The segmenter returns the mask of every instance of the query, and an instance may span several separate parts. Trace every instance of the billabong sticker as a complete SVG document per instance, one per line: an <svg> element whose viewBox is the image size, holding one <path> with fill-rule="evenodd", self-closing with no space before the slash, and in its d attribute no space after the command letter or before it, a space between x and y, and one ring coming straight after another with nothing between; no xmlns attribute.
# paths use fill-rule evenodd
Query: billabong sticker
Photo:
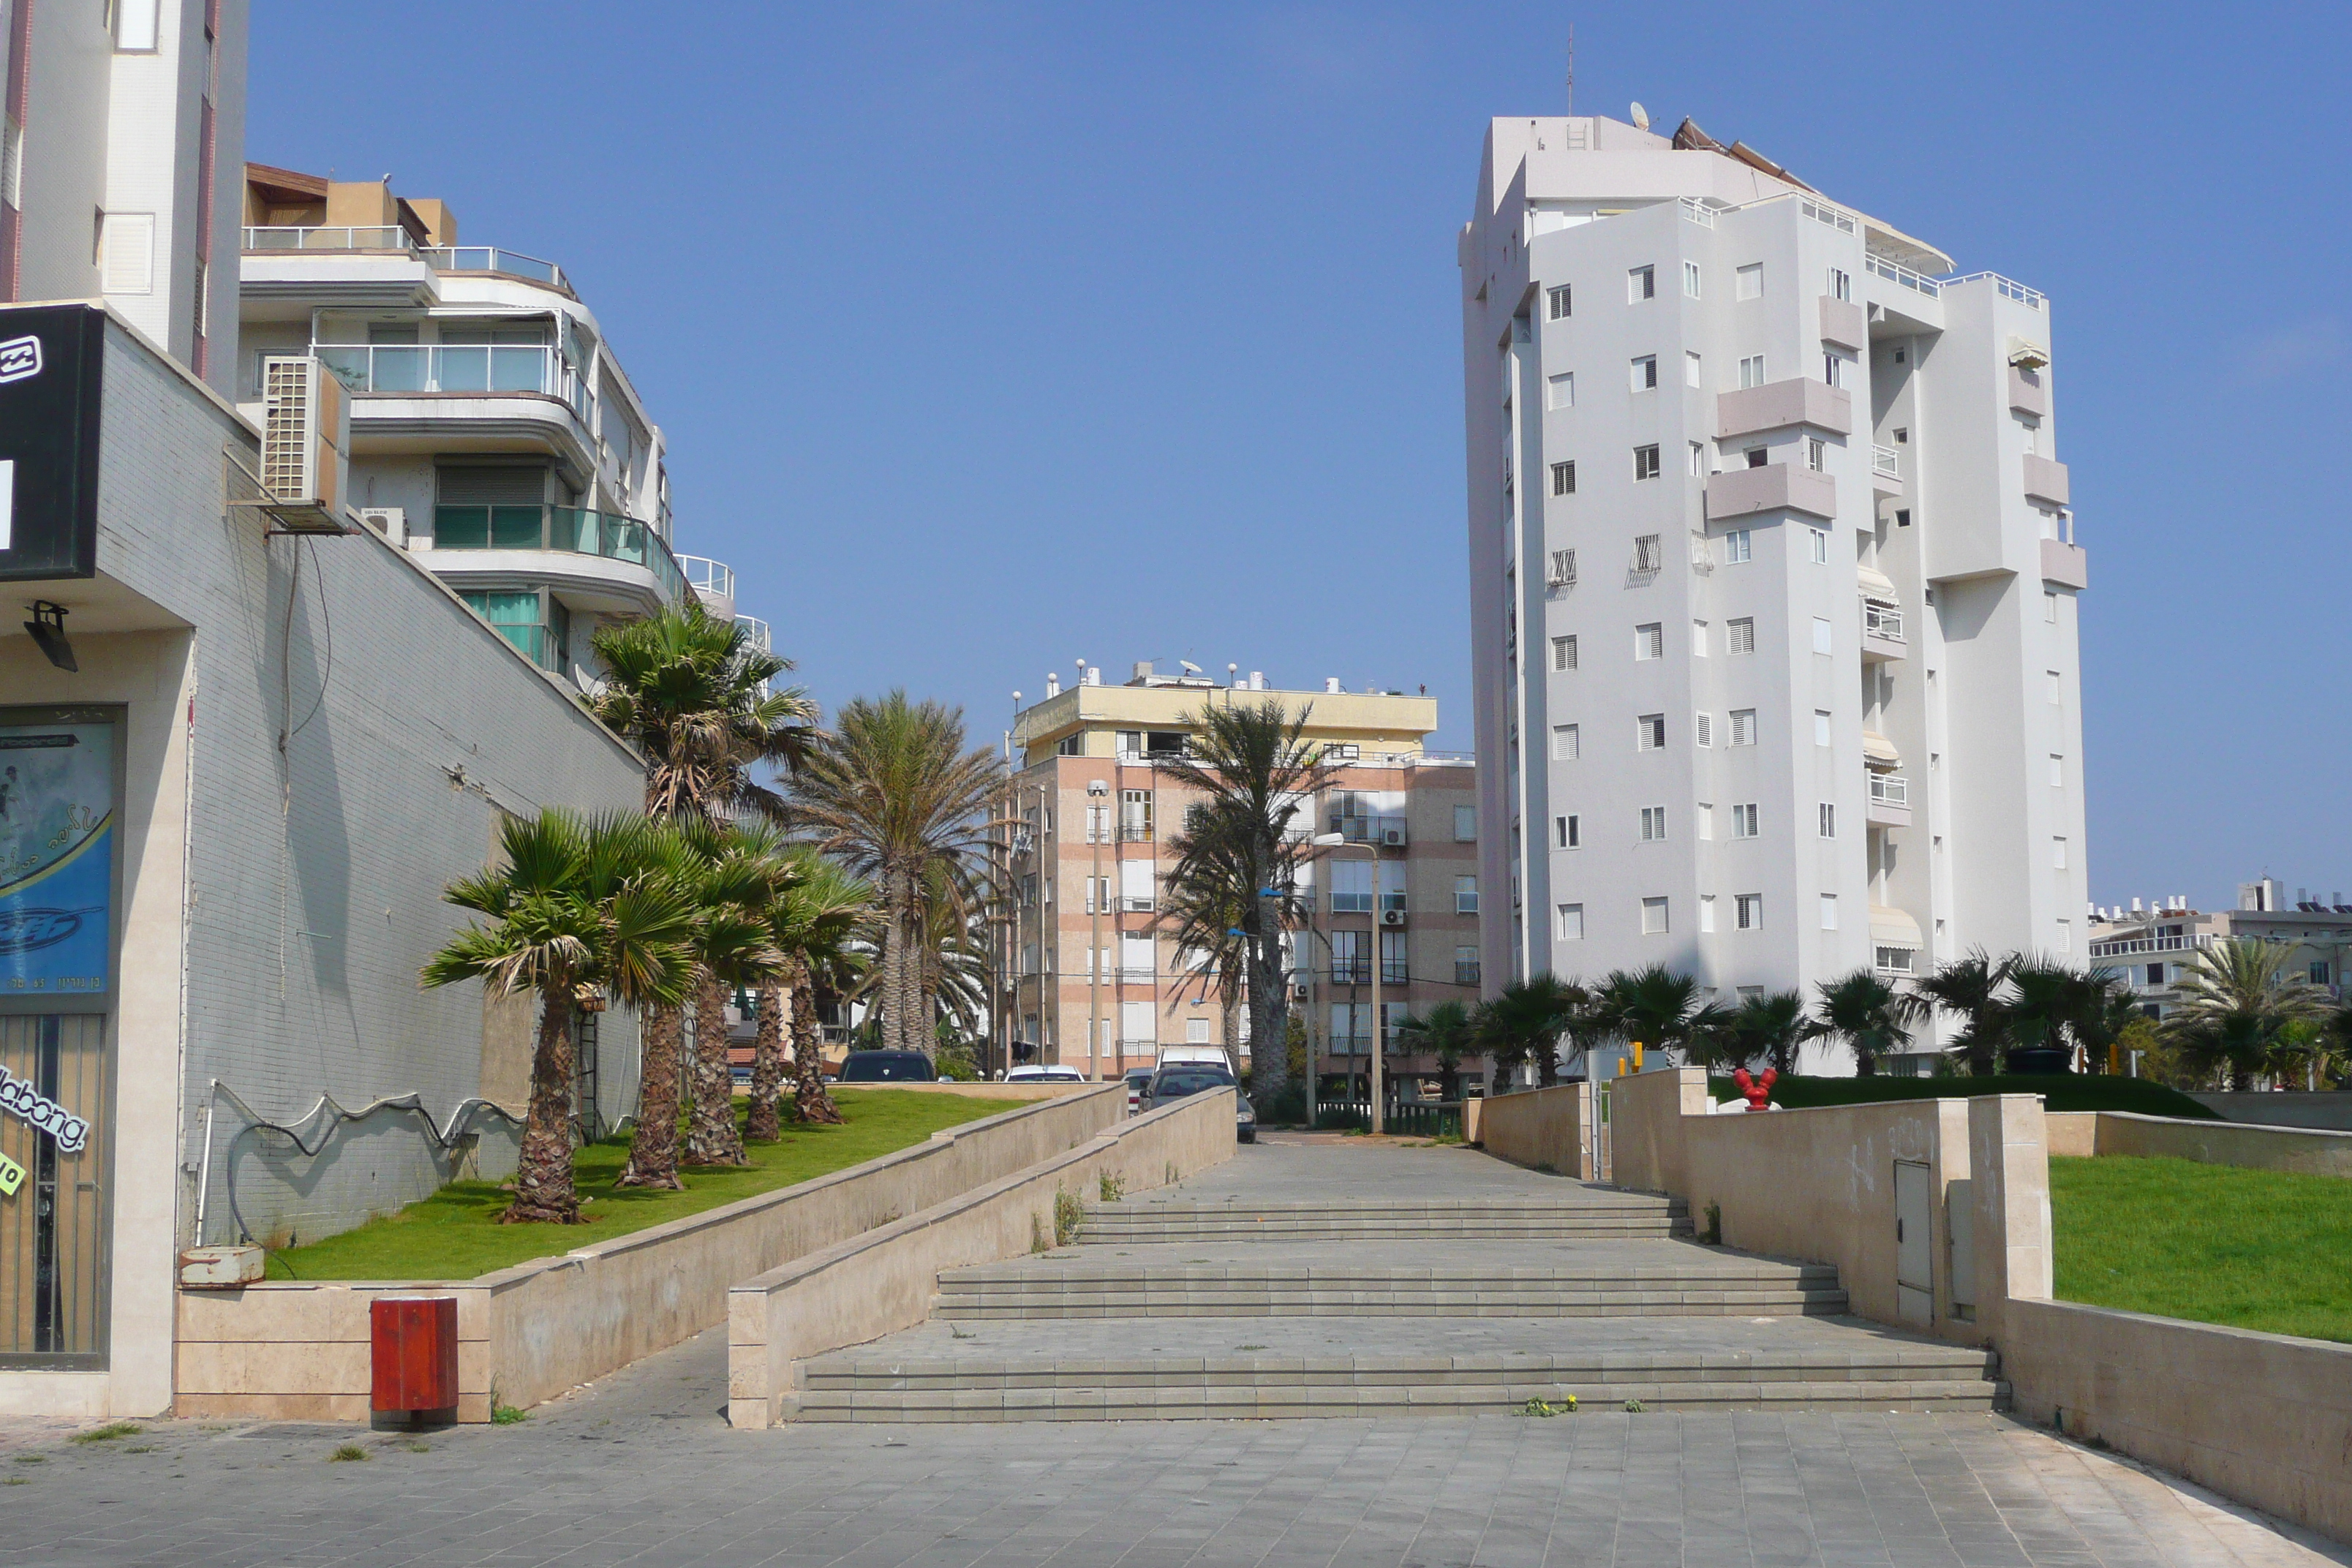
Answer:
<svg viewBox="0 0 2352 1568"><path fill-rule="evenodd" d="M40 374L43 367L40 339L32 335L0 342L0 384L30 378Z"/></svg>

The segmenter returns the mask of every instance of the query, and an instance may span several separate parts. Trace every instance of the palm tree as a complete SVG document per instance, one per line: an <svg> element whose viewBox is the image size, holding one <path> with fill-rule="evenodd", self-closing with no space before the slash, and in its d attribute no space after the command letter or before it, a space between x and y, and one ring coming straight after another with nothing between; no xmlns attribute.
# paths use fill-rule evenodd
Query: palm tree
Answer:
<svg viewBox="0 0 2352 1568"><path fill-rule="evenodd" d="M535 994L542 1005L515 1195L502 1220L573 1223L579 1218L571 1149L572 1089L575 1068L574 1011L596 1009L606 995L638 1008L675 1004L687 991L692 968L693 905L681 889L664 873L650 826L643 818L609 816L588 819L551 808L534 818L504 817L499 829L502 864L447 888L446 900L488 917L489 924L470 922L426 963L420 978L429 987L479 977L493 994Z"/></svg>
<svg viewBox="0 0 2352 1568"><path fill-rule="evenodd" d="M988 747L966 750L961 711L933 701L910 702L902 689L882 699L855 699L841 710L835 731L810 752L794 781L793 809L797 820L815 833L821 847L873 884L879 908L879 973L875 977L884 1047L930 1053L935 1047L933 1024L923 1001L928 934L940 923L925 910L927 900L937 900L951 916L950 928L960 929L980 899L977 884L991 827L987 809L1000 779L1001 762Z"/></svg>
<svg viewBox="0 0 2352 1568"><path fill-rule="evenodd" d="M1710 1068L1731 1068L1763 1062L1783 1076L1793 1074L1807 1026L1805 1002L1801 993L1791 991L1744 996L1734 1009L1719 1010L1710 1023L1693 1029L1692 1054Z"/></svg>
<svg viewBox="0 0 2352 1568"><path fill-rule="evenodd" d="M1702 1037L1721 1024L1725 1015L1720 1008L1700 1005L1697 982L1691 976L1673 973L1660 963L1634 972L1616 971L1606 976L1593 996L1593 1013L1602 1037L1635 1042L1661 1052L1678 1048L1687 1051L1695 1037Z"/></svg>
<svg viewBox="0 0 2352 1568"><path fill-rule="evenodd" d="M1591 994L1580 984L1541 972L1526 979L1507 984L1496 995L1481 1004L1473 1016L1476 1037L1493 1059L1498 1087L1512 1068L1532 1058L1538 1065L1539 1086L1549 1087L1557 1081L1558 1043L1591 1003Z"/></svg>
<svg viewBox="0 0 2352 1568"><path fill-rule="evenodd" d="M1438 1061L1441 1074L1441 1099L1447 1100L1459 1100L1459 1067L1462 1057L1476 1047L1475 1027L1470 1007L1460 1000L1449 999L1432 1005L1425 1016L1408 1016L1398 1026L1400 1049L1431 1055Z"/></svg>
<svg viewBox="0 0 2352 1568"><path fill-rule="evenodd" d="M687 603L645 617L606 623L592 635L592 646L604 668L604 683L586 700L592 713L646 757L646 811L656 816L691 816L713 821L747 811L781 820L785 798L760 781L753 771L759 763L797 771L817 737L815 706L800 688L771 690L772 678L794 668L791 660L756 647L740 626L709 616L691 595Z"/></svg>
<svg viewBox="0 0 2352 1568"><path fill-rule="evenodd" d="M750 1163L735 1117L726 1005L730 991L755 989L782 974L785 957L775 946L769 911L796 873L773 829L736 827L719 833L690 828L685 834L702 863L694 887L701 907L696 942L699 963L696 980L694 1091L684 1160L695 1165L741 1165Z"/></svg>
<svg viewBox="0 0 2352 1568"><path fill-rule="evenodd" d="M1237 1058L1237 1016L1244 998L1248 942L1241 925L1250 900L1237 900L1234 878L1168 882L1160 899L1153 928L1171 931L1186 973L1199 976L1203 1000L1213 994L1219 1008L1228 1050Z"/></svg>
<svg viewBox="0 0 2352 1568"><path fill-rule="evenodd" d="M1195 719L1187 754L1161 764L1164 776L1202 797L1170 846L1176 861L1166 880L1171 894L1202 909L1228 909L1237 915L1232 940L1244 948L1251 1039L1265 1047L1253 1051L1252 1092L1262 1105L1278 1101L1287 1085L1288 993L1282 935L1302 914L1291 891L1299 869L1313 852L1307 833L1293 828L1298 815L1337 773L1336 763L1324 763L1302 737L1312 705L1303 705L1294 720L1277 700L1260 703L1206 704ZM1375 1019L1375 1039L1384 1032Z"/></svg>
<svg viewBox="0 0 2352 1568"><path fill-rule="evenodd" d="M1941 964L1934 973L1913 982L1913 993L1927 999L1934 1009L1959 1017L1962 1026L1953 1037L1951 1049L1962 1058L1969 1074L1979 1077L1995 1073L2003 1044L2001 994L2009 982L2015 953L1998 961L1979 946L1961 958Z"/></svg>
<svg viewBox="0 0 2352 1568"><path fill-rule="evenodd" d="M2196 951L2179 986L2183 1005L2164 1024L2193 1064L2209 1072L2225 1072L2232 1090L2251 1090L2259 1073L2273 1068L2273 1057L2286 1026L2298 1020L2324 1020L2330 1009L2325 993L2287 973L2294 944L2242 937Z"/></svg>
<svg viewBox="0 0 2352 1568"><path fill-rule="evenodd" d="M817 976L839 974L847 965L850 949L871 917L871 890L811 847L793 850L793 876L767 910L772 942L784 961L758 990L756 1046L746 1139L771 1142L781 1136L778 1097L783 1069L782 1045L788 1013L793 1037L795 1120L809 1123L840 1124L844 1119L824 1085L815 994Z"/></svg>
<svg viewBox="0 0 2352 1568"><path fill-rule="evenodd" d="M1818 1014L1807 1030L1811 1037L1838 1039L1853 1049L1859 1076L1875 1076L1878 1058L1899 1050L1909 1042L1911 1026L1927 1016L1928 1003L1915 994L1898 992L1867 967L1838 978L1818 983Z"/></svg>

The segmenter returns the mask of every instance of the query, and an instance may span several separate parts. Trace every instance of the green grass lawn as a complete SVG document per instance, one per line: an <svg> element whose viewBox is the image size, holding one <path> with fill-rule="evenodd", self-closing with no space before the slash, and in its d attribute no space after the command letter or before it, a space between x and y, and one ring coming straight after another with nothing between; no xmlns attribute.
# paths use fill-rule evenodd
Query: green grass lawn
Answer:
<svg viewBox="0 0 2352 1568"><path fill-rule="evenodd" d="M1020 1107L1017 1103L920 1091L835 1089L833 1097L848 1121L845 1126L797 1126L788 1120L779 1143L749 1146L752 1165L738 1169L688 1169L683 1193L615 1188L613 1184L625 1165L630 1142L625 1135L577 1150L574 1169L588 1223L573 1226L497 1224L511 1195L495 1182L457 1182L397 1213L310 1245L269 1255L269 1279L460 1280L567 1251L837 1171L926 1140L932 1132Z"/></svg>
<svg viewBox="0 0 2352 1568"><path fill-rule="evenodd" d="M2051 1159L2055 1295L2071 1301L2317 1339L2352 1343L2352 1179L2281 1173L2163 1158L2105 1157Z"/></svg>
<svg viewBox="0 0 2352 1568"><path fill-rule="evenodd" d="M1785 1077L1775 1081L1772 1101L1793 1109L1912 1099L2030 1092L2045 1097L2048 1110L2059 1112L2108 1110L2199 1120L2219 1120L2218 1113L2177 1090L2149 1080L2108 1075L2056 1074L1933 1078L1868 1077ZM1736 1098L1738 1091L1727 1075L1709 1079L1710 1095L1718 1100Z"/></svg>

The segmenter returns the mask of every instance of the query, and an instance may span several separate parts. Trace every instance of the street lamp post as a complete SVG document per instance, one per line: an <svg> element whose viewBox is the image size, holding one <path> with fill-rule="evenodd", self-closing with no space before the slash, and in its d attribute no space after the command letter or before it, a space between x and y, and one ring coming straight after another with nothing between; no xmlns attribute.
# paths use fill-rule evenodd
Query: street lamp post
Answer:
<svg viewBox="0 0 2352 1568"><path fill-rule="evenodd" d="M1384 1025L1381 1008L1381 963L1380 950L1378 846L1370 842L1352 847L1342 833L1317 835L1310 841L1314 847L1334 850L1360 847L1372 866L1372 910L1370 973L1372 1029L1370 1051L1369 1094L1370 1131L1376 1136L1384 1132L1384 1088L1382 1065Z"/></svg>
<svg viewBox="0 0 2352 1568"><path fill-rule="evenodd" d="M1092 845L1093 875L1089 889L1090 934L1089 965L1090 1002L1087 1049L1087 1078L1090 1082L1099 1079L1097 1055L1100 1041L1102 954L1099 942L1102 907L1108 900L1101 876L1101 841L1108 829L1108 805L1097 806L1097 801L1107 801L1109 787L1107 782L1097 778L1087 783L1087 833Z"/></svg>

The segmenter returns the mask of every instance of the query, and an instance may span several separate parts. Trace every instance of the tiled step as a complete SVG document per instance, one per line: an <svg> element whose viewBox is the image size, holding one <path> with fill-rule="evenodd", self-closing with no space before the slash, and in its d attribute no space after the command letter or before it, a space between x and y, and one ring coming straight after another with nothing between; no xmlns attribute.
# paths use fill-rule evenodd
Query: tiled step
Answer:
<svg viewBox="0 0 2352 1568"><path fill-rule="evenodd" d="M1848 1306L1832 1267L1733 1258L1702 1267L1650 1266L1452 1268L1213 1263L1196 1265L1026 1262L959 1269L942 1276L934 1315L961 1321L1097 1317L1373 1316L1544 1318L1587 1316L1834 1315Z"/></svg>
<svg viewBox="0 0 2352 1568"><path fill-rule="evenodd" d="M1612 1194L1587 1201L1516 1204L1179 1204L1104 1205L1087 1208L1079 1240L1104 1244L1227 1239L1496 1240L1592 1237L1660 1237L1690 1233L1686 1208L1680 1201Z"/></svg>

